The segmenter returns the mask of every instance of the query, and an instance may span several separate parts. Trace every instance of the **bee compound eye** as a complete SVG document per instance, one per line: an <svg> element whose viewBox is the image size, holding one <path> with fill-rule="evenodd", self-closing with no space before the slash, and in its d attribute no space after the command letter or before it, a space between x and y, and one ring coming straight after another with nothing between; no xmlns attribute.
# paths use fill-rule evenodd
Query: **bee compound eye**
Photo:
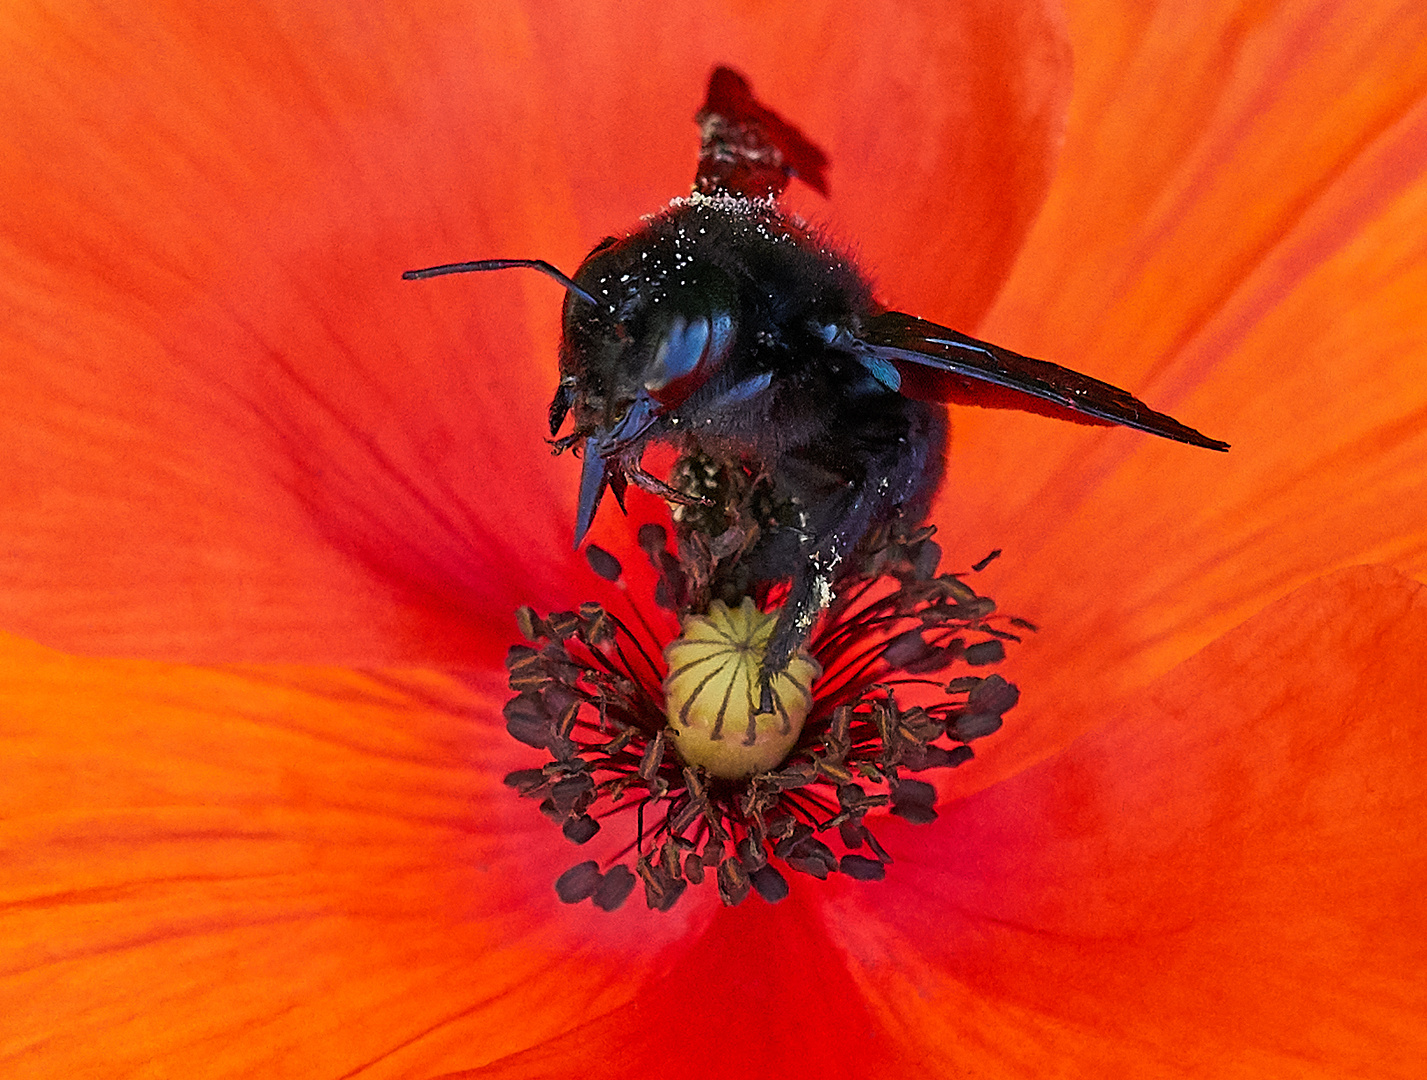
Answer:
<svg viewBox="0 0 1427 1080"><path fill-rule="evenodd" d="M691 375L698 367L705 354L711 333L709 320L702 318L687 320L681 316L675 316L656 348L653 360L645 382L645 387L651 391L663 389L673 382Z"/></svg>

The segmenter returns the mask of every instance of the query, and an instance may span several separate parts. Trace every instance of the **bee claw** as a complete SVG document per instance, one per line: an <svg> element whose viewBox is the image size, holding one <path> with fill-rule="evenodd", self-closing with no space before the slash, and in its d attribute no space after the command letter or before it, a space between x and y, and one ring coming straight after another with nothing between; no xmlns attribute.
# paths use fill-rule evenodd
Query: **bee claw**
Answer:
<svg viewBox="0 0 1427 1080"><path fill-rule="evenodd" d="M772 685L772 680L774 673L765 669L760 675L760 695L759 704L756 715L770 714L774 712Z"/></svg>

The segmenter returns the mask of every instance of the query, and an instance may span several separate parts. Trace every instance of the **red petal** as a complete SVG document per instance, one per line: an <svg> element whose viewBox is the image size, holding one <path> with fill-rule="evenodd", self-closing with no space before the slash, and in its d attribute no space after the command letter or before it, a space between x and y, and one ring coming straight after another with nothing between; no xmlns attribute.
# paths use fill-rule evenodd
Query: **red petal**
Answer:
<svg viewBox="0 0 1427 1080"><path fill-rule="evenodd" d="M592 1078L671 1075L698 1080L808 1076L872 1076L889 1052L860 993L818 919L815 889L797 889L776 908L753 897L737 909L722 909L701 939L668 973L646 985L630 1007L594 1019L545 1044L481 1068L445 1074L439 1080L519 1080L539 1076Z"/></svg>
<svg viewBox="0 0 1427 1080"><path fill-rule="evenodd" d="M1357 568L1316 583L1283 600L1160 680L1114 721L1037 767L952 806L928 829L890 828L884 840L898 860L882 890L852 889L831 909L833 933L846 947L854 976L908 1058L935 1074L972 1070L981 1075L1415 1075L1427 1053L1422 1017L1427 1014L1427 906L1423 905L1427 783L1427 650L1427 589L1388 570Z"/></svg>

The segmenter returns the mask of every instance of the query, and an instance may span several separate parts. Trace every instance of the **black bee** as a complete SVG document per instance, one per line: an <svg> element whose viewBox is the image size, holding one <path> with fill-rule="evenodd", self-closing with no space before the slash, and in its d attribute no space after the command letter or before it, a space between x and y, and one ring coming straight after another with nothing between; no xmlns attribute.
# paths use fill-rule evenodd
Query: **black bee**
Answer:
<svg viewBox="0 0 1427 1080"><path fill-rule="evenodd" d="M584 447L574 542L582 542L607 487L621 500L630 481L678 502L690 497L643 471L640 462L645 445L658 439L715 460L752 462L795 517L767 535L751 558L756 579L790 584L764 665L765 675L782 669L832 598L839 565L871 530L898 516L920 520L941 477L947 426L945 402L1017 408L1084 422L1124 425L1195 446L1228 449L1113 386L879 305L857 267L776 206L776 198L795 175L825 194L825 157L801 132L756 101L742 76L721 67L712 74L706 103L697 115L703 142L694 190L623 237L601 240L571 279L541 260L486 260L407 272L407 279L520 266L541 270L566 288L559 385L548 413L552 438L571 417L574 429L555 445Z"/></svg>

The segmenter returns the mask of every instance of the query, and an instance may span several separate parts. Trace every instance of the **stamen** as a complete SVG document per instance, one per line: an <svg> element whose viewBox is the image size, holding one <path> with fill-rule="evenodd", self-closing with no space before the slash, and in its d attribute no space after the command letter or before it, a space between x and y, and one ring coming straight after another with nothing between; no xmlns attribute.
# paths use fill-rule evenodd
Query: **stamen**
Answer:
<svg viewBox="0 0 1427 1080"><path fill-rule="evenodd" d="M591 564L631 602L635 620L629 624L596 602L542 618L526 606L516 616L526 643L512 647L506 661L514 696L504 709L509 732L523 744L549 753L545 766L514 771L505 782L555 822L572 845L605 847L605 856L578 862L554 882L559 900L617 910L641 881L649 908L668 911L688 889L712 880L724 904L739 904L752 893L776 903L789 892L787 871L823 880L835 874L866 882L882 880L892 859L872 833L869 820L888 812L916 825L936 819L936 787L910 775L959 766L974 757L970 742L995 732L1018 699L1017 689L1001 677L967 672L1000 659L1014 634L1003 628L1034 629L1022 620L1004 619L958 575L936 573L940 552L929 529L885 528L844 566L835 602L783 680L775 681L777 709L758 716L754 691L772 623L776 589L728 603L710 592L736 595L747 585L726 545L681 533L678 553L669 550L666 530L646 525L639 543L659 576L656 604L684 612L684 633L672 642L658 640L655 625L630 599L618 559L599 551ZM776 513L757 525L746 509L757 480L729 482L738 495L720 511L746 551Z"/></svg>

